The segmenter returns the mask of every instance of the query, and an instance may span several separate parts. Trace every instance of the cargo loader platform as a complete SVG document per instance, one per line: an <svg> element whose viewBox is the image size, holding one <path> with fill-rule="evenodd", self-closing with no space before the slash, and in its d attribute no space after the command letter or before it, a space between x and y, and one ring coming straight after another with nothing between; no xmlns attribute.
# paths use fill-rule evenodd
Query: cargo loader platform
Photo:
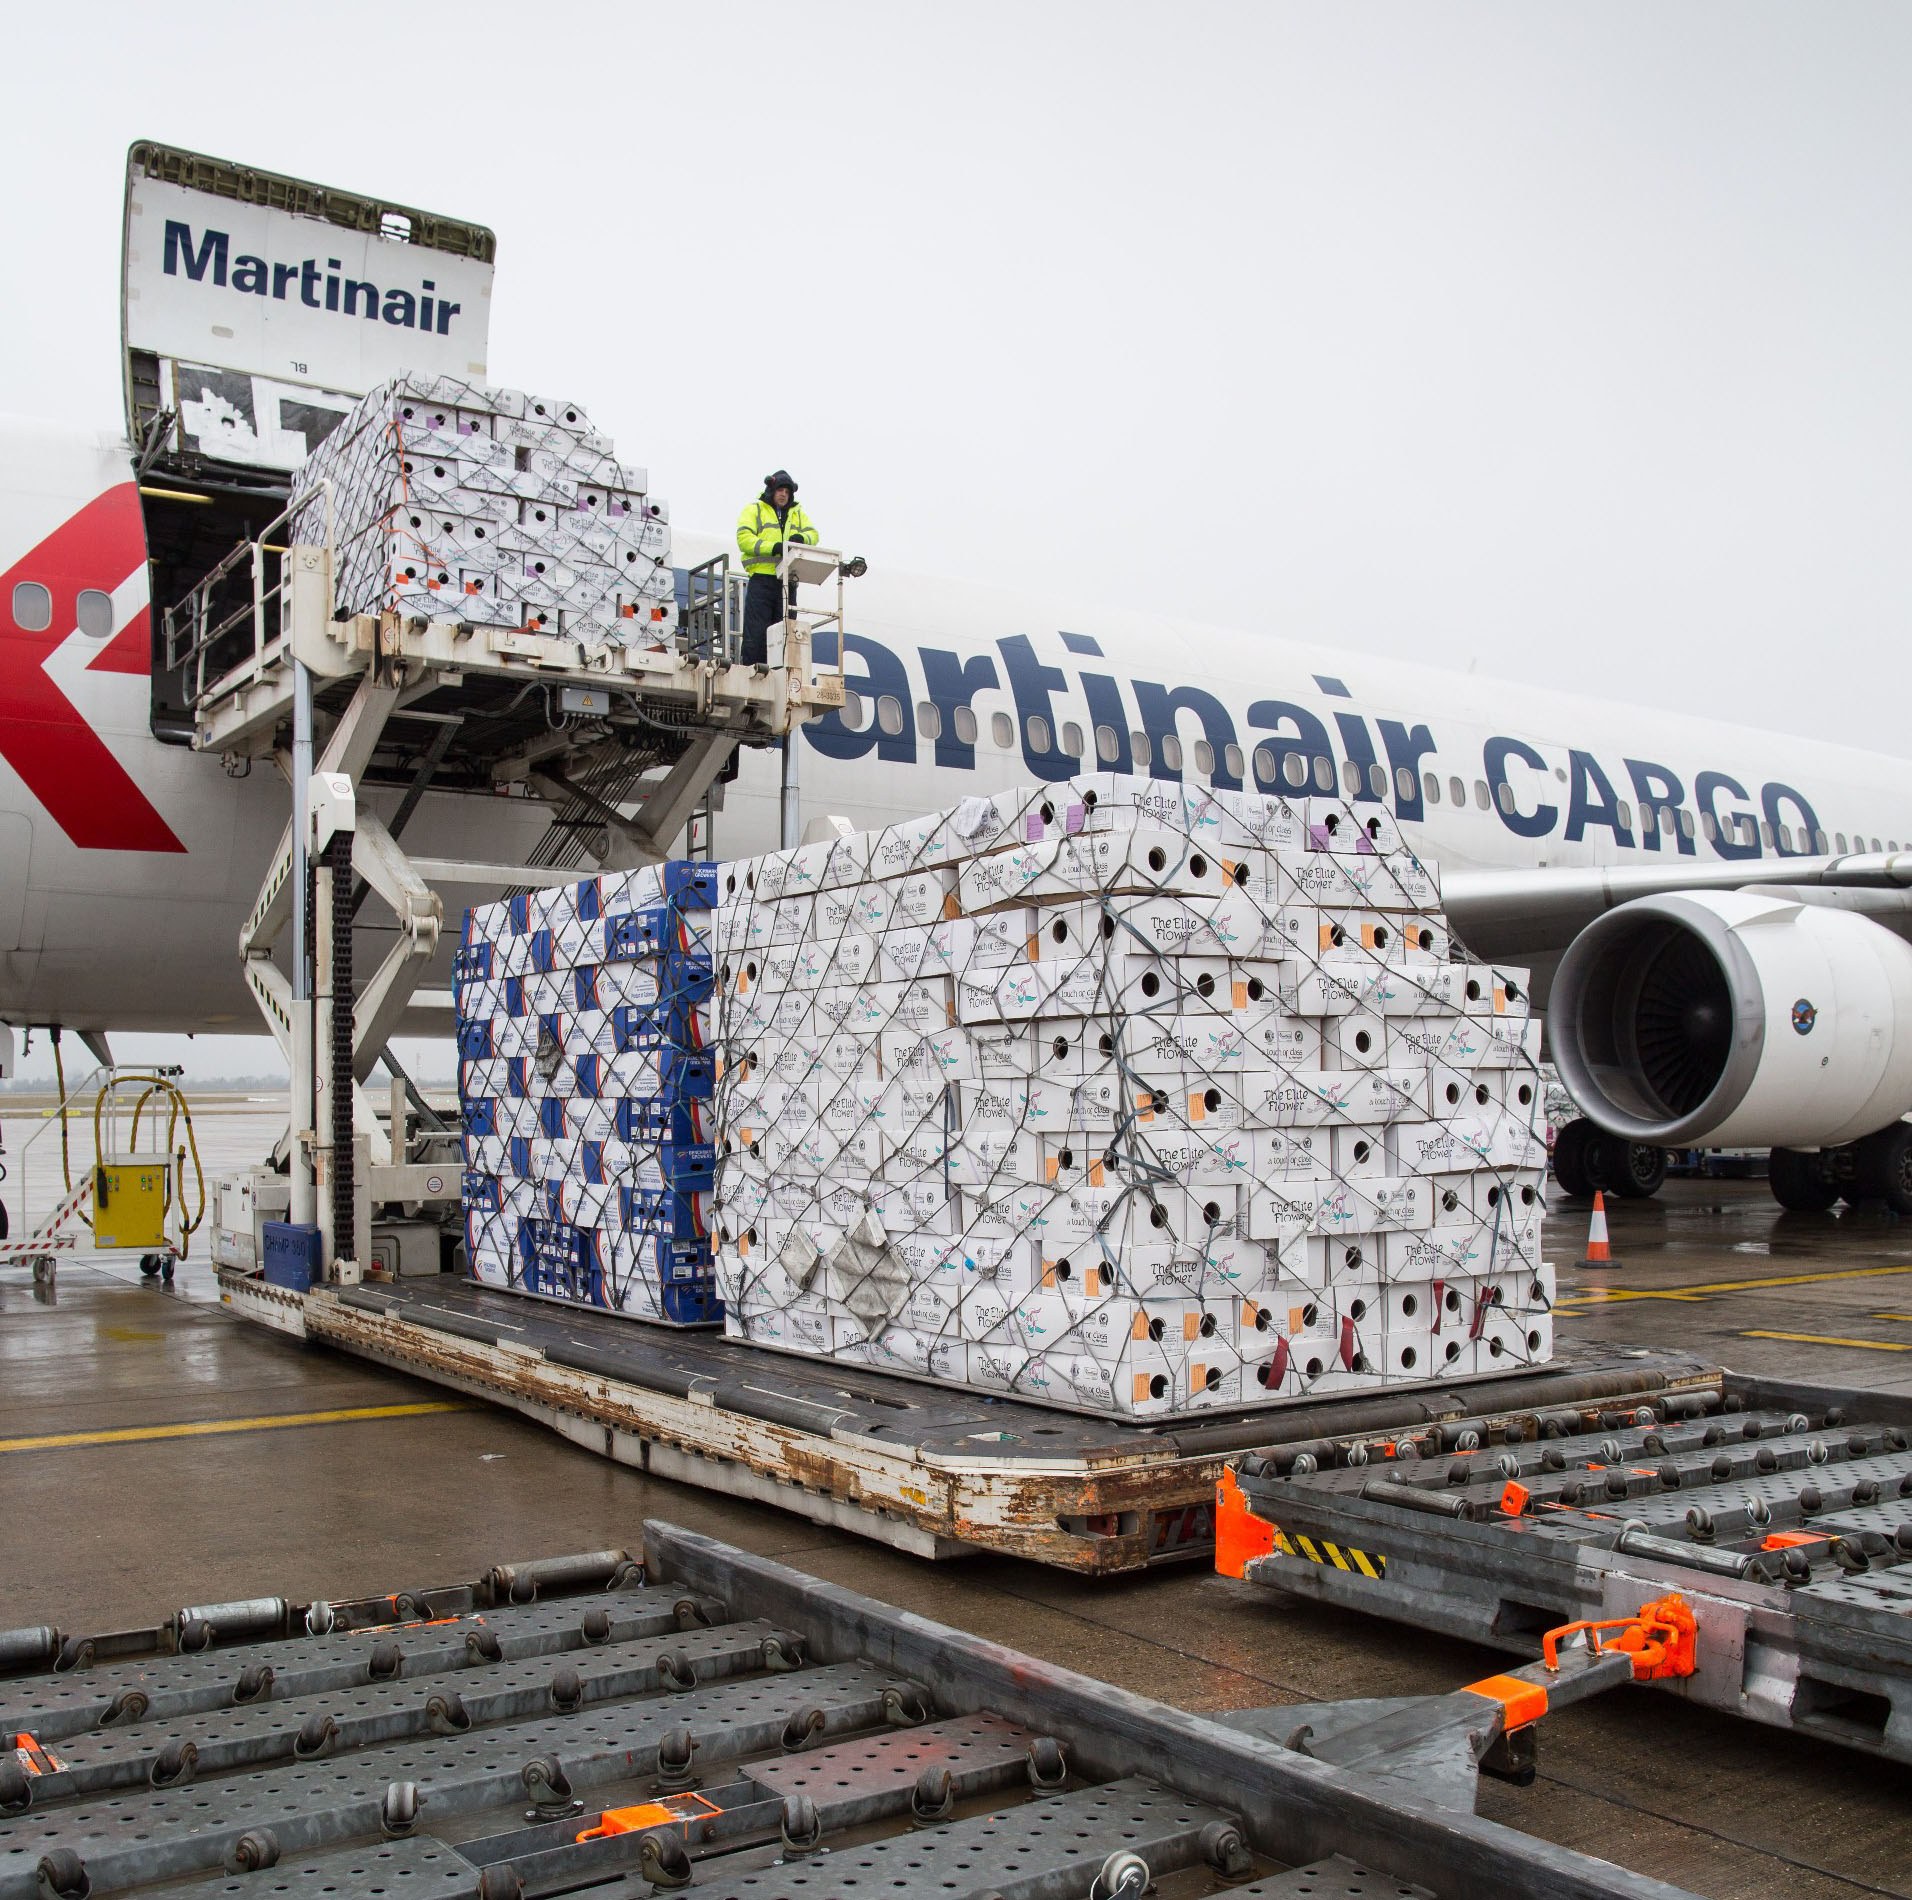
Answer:
<svg viewBox="0 0 1912 1900"><path fill-rule="evenodd" d="M1341 1766L1257 1733L1262 1710L1220 1720L1184 1713L663 1523L649 1522L641 1562L615 1550L494 1568L473 1581L348 1603L265 1598L184 1608L154 1628L83 1637L44 1625L0 1631L0 1702L17 1745L0 1758L0 1900L100 1900L143 1892L368 1900L400 1891L459 1900L509 1900L572 1891L786 1900L865 1893L1031 1900L1390 1895L1429 1900L1679 1900L1679 1890L1472 1814L1472 1778L1404 1783L1399 1746ZM1444 1699L1431 1699L1417 1726L1437 1737Z"/></svg>
<svg viewBox="0 0 1912 1900"><path fill-rule="evenodd" d="M1672 1396L1718 1399L1722 1374L1691 1354L1610 1349L1564 1356L1544 1370L1133 1425L767 1350L711 1333L686 1333L444 1278L295 1293L228 1270L220 1274L222 1299L236 1315L516 1410L593 1452L666 1478L769 1504L928 1558L986 1550L1096 1575L1212 1555L1216 1486L1227 1458L1251 1446L1314 1444L1333 1434L1420 1431L1445 1420L1486 1415L1537 1432L1537 1417L1583 1407L1590 1426L1603 1414Z"/></svg>
<svg viewBox="0 0 1912 1900"><path fill-rule="evenodd" d="M1312 1447L1272 1446L1239 1457L1222 1483L1217 1567L1248 1582L1532 1656L1557 1626L1627 1617L1676 1592L1697 1620L1697 1667L1672 1687L1699 1704L1899 1761L1912 1761L1912 1399L1810 1386L1727 1373L1719 1390L1676 1392L1638 1407L1610 1406L1591 1428L1581 1413L1543 1408L1535 1426L1475 1415L1412 1434L1337 1433Z"/></svg>

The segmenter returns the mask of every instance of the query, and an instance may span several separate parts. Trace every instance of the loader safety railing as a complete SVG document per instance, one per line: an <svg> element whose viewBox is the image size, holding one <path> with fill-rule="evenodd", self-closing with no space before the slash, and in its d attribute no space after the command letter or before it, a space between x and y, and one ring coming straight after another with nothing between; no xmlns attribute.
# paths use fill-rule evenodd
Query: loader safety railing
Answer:
<svg viewBox="0 0 1912 1900"><path fill-rule="evenodd" d="M327 479L300 490L254 539L240 542L178 602L166 608L162 615L167 671L179 675L186 698L196 708L208 698L261 679L284 654L290 637L289 614L283 609L290 579L291 524L316 498L324 501L325 545L332 546L335 532L333 488Z"/></svg>

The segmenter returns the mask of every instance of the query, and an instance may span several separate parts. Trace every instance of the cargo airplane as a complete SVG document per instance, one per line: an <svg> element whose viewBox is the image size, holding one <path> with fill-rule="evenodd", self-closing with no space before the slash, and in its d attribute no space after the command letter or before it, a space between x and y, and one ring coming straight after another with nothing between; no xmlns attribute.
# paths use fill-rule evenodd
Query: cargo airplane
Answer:
<svg viewBox="0 0 1912 1900"><path fill-rule="evenodd" d="M1912 891L1912 776L1903 760L1706 721L1122 611L1010 598L980 585L875 572L857 583L846 646L849 704L801 729L803 806L872 826L951 804L972 792L1096 771L1386 808L1415 852L1440 866L1450 923L1475 957L1526 966L1549 1009L1549 1054L1586 1116L1563 1130L1556 1163L1568 1188L1652 1192L1670 1146L1772 1147L1774 1192L1790 1207L1875 1195L1912 1209ZM155 629L154 575L176 597L190 494L142 477L128 431L0 422L0 1021L87 1030L242 1030L252 1021L236 938L285 821L286 788L269 765L196 754ZM482 372L482 335L426 340L388 299L382 319L286 348L286 323L346 323L283 264L284 308L238 284L239 267L313 248L314 187L272 180L291 212L238 203L266 175L232 170L225 196L198 195L213 162L141 144L129 156L127 215L129 416L142 378L163 374L205 434L240 424L253 383L187 360L212 335L235 363L251 347L319 384L327 349L336 389L364 389L430 350L456 349L459 371ZM348 201L327 193L322 262L365 287L416 271L413 243L434 242L439 305L481 312L490 293L490 233L366 200ZM552 817L545 804L477 789L424 795L406 846L443 857L523 864ZM716 824L720 856L773 848L780 830L776 755L749 751ZM249 451L287 478L303 446L295 432ZM276 410L293 430L326 426L298 384ZM725 547L679 532L673 559L692 564Z"/></svg>

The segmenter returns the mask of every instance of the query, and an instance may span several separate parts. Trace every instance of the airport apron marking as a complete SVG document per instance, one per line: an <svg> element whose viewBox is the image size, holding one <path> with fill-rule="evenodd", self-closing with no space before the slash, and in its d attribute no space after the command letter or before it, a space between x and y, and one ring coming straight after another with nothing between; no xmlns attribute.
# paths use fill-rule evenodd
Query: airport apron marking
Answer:
<svg viewBox="0 0 1912 1900"><path fill-rule="evenodd" d="M1912 1343L1878 1341L1845 1337L1813 1335L1793 1332L1753 1330L1742 1333L1740 1337L1822 1345L1833 1347L1899 1352L1912 1351Z"/></svg>
<svg viewBox="0 0 1912 1900"><path fill-rule="evenodd" d="M1912 1273L1912 1264L1901 1266L1838 1270L1726 1282L1704 1283L1658 1290L1622 1288L1599 1288L1580 1293L1562 1295L1556 1303L1557 1308L1637 1300L1697 1301L1708 1295L1861 1278Z"/></svg>
<svg viewBox="0 0 1912 1900"><path fill-rule="evenodd" d="M464 1401L435 1401L222 1420L211 1420L0 1440L0 1454L241 1433L297 1427L419 1416L479 1409L475 1403Z"/></svg>

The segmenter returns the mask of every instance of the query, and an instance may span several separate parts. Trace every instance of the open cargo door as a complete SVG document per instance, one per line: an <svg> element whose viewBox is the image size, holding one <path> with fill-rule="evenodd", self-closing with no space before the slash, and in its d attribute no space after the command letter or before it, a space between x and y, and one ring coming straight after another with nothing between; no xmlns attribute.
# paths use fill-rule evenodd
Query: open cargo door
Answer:
<svg viewBox="0 0 1912 1900"><path fill-rule="evenodd" d="M123 261L124 384L130 438L145 451L284 473L296 467L358 396L400 372L485 378L495 236L486 227L141 141L128 151Z"/></svg>

